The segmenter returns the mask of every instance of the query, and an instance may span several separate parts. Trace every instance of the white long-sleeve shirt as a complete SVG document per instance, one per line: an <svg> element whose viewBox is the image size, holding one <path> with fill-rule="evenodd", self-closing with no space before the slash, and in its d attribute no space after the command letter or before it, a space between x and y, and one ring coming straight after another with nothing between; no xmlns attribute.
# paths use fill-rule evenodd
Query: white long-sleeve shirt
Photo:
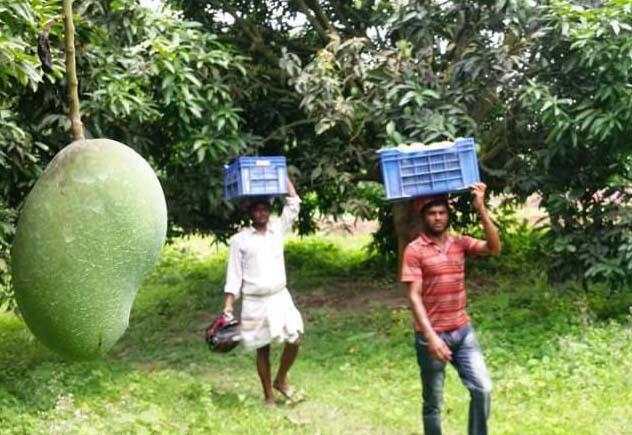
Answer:
<svg viewBox="0 0 632 435"><path fill-rule="evenodd" d="M286 197L282 214L277 220L268 223L266 232L262 234L257 233L254 227L247 227L232 237L230 244L230 251L225 288L225 293L233 293L237 299L241 294L252 296L262 296L275 293L282 290L286 287L286 277L283 248L285 235L291 230L293 222L297 219L300 208L300 199L297 195L293 197Z"/></svg>

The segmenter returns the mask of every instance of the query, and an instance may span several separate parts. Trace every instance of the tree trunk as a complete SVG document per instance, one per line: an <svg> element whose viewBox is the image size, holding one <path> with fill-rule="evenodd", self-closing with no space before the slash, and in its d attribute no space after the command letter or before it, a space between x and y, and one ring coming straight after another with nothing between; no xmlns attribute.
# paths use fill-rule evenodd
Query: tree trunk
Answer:
<svg viewBox="0 0 632 435"><path fill-rule="evenodd" d="M393 204L393 212L394 226L398 242L398 277L401 277L401 269L404 250L408 243L413 240L421 233L422 227L421 219L418 213L414 210L412 201L408 201L404 202L398 202Z"/></svg>

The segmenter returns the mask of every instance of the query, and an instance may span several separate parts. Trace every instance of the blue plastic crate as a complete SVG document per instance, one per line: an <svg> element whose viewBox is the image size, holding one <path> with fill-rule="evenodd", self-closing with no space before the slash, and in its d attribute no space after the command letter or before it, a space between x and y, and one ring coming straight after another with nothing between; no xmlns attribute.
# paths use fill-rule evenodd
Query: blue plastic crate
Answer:
<svg viewBox="0 0 632 435"><path fill-rule="evenodd" d="M419 149L411 151L394 148L384 148L379 151L387 200L398 200L427 195L446 193L465 190L472 184L480 181L478 163L473 138L462 138L455 141L451 146L440 148Z"/></svg>
<svg viewBox="0 0 632 435"><path fill-rule="evenodd" d="M287 194L287 171L286 158L283 156L263 157L240 157L230 164L224 167L224 199L229 200L241 197L260 196L282 196Z"/></svg>

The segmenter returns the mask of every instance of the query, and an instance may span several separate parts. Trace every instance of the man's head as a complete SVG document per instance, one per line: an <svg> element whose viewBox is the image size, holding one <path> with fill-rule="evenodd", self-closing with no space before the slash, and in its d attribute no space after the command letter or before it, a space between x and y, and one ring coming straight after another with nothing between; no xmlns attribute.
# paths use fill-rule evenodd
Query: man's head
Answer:
<svg viewBox="0 0 632 435"><path fill-rule="evenodd" d="M450 209L447 196L443 195L435 195L437 196L420 197L415 203L415 207L419 210L423 223L424 231L432 235L440 235L448 229L450 214Z"/></svg>
<svg viewBox="0 0 632 435"><path fill-rule="evenodd" d="M256 198L249 201L247 209L248 210L248 214L252 221L254 227L261 227L266 226L268 222L270 217L271 205L269 199L264 197L259 197L261 198Z"/></svg>

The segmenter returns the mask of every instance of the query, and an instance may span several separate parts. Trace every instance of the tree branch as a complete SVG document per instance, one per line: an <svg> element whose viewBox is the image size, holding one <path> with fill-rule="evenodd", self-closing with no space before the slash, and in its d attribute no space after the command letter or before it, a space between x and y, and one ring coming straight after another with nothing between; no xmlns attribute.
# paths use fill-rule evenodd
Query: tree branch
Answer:
<svg viewBox="0 0 632 435"><path fill-rule="evenodd" d="M480 163L482 167L484 165L491 161L497 156L505 149L507 148L507 144L504 140L494 146L492 149L487 152L480 158Z"/></svg>
<svg viewBox="0 0 632 435"><path fill-rule="evenodd" d="M309 6L319 20L326 29L328 33L338 34L338 33L331 23L331 22L325 13L318 1L310 0L310 6Z"/></svg>
<svg viewBox="0 0 632 435"><path fill-rule="evenodd" d="M341 23L350 33L354 33L355 29L353 25L346 16L343 10L342 6L339 1L333 0L329 2L335 11L337 16L341 22Z"/></svg>
<svg viewBox="0 0 632 435"><path fill-rule="evenodd" d="M210 0L209 3L213 8L226 12L232 16L236 23L250 39L251 44L250 49L251 51L260 53L274 65L278 65L280 59L279 56L265 45L265 39L257 27L248 20L241 17L238 13L238 11L227 2Z"/></svg>
<svg viewBox="0 0 632 435"><path fill-rule="evenodd" d="M70 107L70 111L69 115L73 137L75 141L81 140L85 139L82 120L81 122L78 89L78 83L76 71L75 50L75 41L74 37L75 33L73 19L72 4L73 0L63 0L63 8L65 31L66 68L68 84L68 95Z"/></svg>
<svg viewBox="0 0 632 435"><path fill-rule="evenodd" d="M318 121L317 119L310 118L306 119L303 119L292 122L291 123L282 125L265 138L263 140L263 144L273 139L277 138L279 133L292 128L295 127L306 124L314 123Z"/></svg>
<svg viewBox="0 0 632 435"><path fill-rule="evenodd" d="M306 17L320 36L324 42L329 42L329 36L327 32L314 16L310 12L310 10L304 0L294 0L300 10Z"/></svg>
<svg viewBox="0 0 632 435"><path fill-rule="evenodd" d="M468 10L466 6L460 12L460 16L461 20L459 28L454 37L453 42L453 47L451 51L446 54L446 62L452 62L455 58L460 59L463 52L469 43L469 38L470 39L466 33L470 30L470 25L468 17Z"/></svg>
<svg viewBox="0 0 632 435"><path fill-rule="evenodd" d="M37 50L40 61L44 72L49 73L53 71L52 61L52 57L49 46L49 36L52 26L64 17L61 15L57 15L46 22L44 26L43 30L38 37L38 43Z"/></svg>

